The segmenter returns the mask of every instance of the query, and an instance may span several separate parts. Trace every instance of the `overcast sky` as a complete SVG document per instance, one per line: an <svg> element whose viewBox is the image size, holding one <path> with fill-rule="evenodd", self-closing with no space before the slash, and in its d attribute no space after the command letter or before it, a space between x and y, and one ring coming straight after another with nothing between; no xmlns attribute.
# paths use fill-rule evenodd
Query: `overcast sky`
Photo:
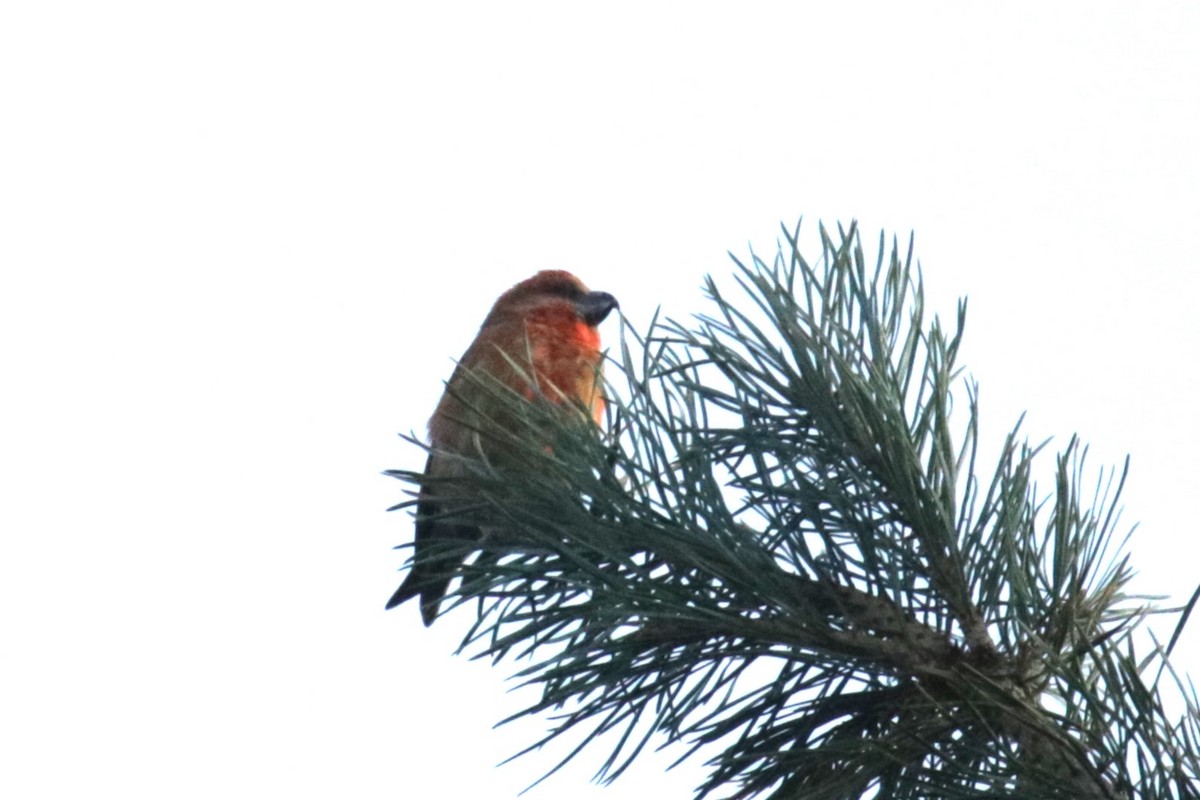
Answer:
<svg viewBox="0 0 1200 800"><path fill-rule="evenodd" d="M499 292L540 268L565 268L618 297L632 324L643 327L657 306L678 317L699 311L702 276L731 270L726 251L772 253L780 223L860 220L872 247L879 230L915 239L932 306L949 316L959 295L971 298L963 362L979 382L985 435L998 441L1024 410L1031 438L1083 436L1095 466L1133 456L1125 512L1139 591L1185 598L1196 585L1197 387L1197 220L1200 216L1200 6L1194 3L607 3L588 14L567 3L234 2L7 3L0 12L0 472L3 554L0 558L0 794L9 797L512 798L553 762L537 755L494 768L544 730L545 721L493 730L491 725L522 706L505 681L517 665L492 666L452 655L470 612L453 614L426 631L414 606L384 613L412 530L409 517L382 511L402 496L381 469L421 467L422 454L394 434L423 429L452 366ZM647 756L610 790L587 783L607 753L595 750L526 797L687 797L702 775L699 760L663 775L677 751ZM1178 664L1200 673L1200 635L1194 627L1179 647Z"/></svg>

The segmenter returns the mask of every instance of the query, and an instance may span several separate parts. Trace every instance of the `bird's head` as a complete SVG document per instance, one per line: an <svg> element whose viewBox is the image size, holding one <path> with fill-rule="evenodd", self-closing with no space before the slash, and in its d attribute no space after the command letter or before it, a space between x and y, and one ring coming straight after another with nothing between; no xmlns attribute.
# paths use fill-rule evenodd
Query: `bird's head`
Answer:
<svg viewBox="0 0 1200 800"><path fill-rule="evenodd" d="M513 316L525 318L536 312L544 312L551 309L571 311L575 317L591 327L599 325L619 304L613 295L602 291L592 291L578 278L565 270L544 270L512 287L498 299L484 324Z"/></svg>

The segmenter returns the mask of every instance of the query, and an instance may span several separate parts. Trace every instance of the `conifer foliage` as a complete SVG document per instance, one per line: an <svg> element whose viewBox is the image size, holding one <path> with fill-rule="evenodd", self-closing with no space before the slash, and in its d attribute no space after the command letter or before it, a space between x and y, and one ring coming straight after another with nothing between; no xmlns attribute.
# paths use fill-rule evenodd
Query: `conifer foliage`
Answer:
<svg viewBox="0 0 1200 800"><path fill-rule="evenodd" d="M737 260L733 294L707 280L708 311L685 322L655 320L643 335L626 329L609 371L611 420L606 436L509 391L505 405L523 421L509 430L512 463L482 464L460 489L471 502L458 508L486 530L484 550L464 568L453 600L477 612L462 647L475 655L518 665L520 679L540 687L540 701L520 713L550 718L548 740L573 736L571 754L601 752L603 780L616 778L648 744L674 747L682 760L698 751L711 769L697 795L724 798L1200 798L1200 719L1194 697L1139 625L1154 609L1127 594L1132 569L1120 551L1119 498L1126 470L1085 471L1085 449L1073 438L1055 458L1049 492L1034 486L1036 448L1014 431L1002 442L980 443L976 386L956 366L967 312L962 302L949 326L928 313L913 255L880 237L877 258L867 260L857 229L819 230L819 258L804 258L798 228L787 230L775 260ZM416 484L420 474L394 470L395 477ZM1164 694L1184 710L1171 716ZM999 453L985 465L980 451Z"/></svg>

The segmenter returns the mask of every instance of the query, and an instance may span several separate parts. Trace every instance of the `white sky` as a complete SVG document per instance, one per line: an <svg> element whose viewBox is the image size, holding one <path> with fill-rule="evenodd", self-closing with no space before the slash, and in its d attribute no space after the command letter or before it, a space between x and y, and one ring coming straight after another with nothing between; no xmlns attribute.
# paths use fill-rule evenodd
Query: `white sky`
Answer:
<svg viewBox="0 0 1200 800"><path fill-rule="evenodd" d="M512 798L551 762L535 756L496 770L493 765L534 739L545 723L490 729L522 704L503 681L515 665L492 667L450 654L470 620L461 612L425 631L413 606L384 614L412 524L382 510L401 497L381 469L421 466L421 454L393 434L423 428L446 376L498 292L542 267L567 268L616 296L639 327L659 304L677 316L697 311L701 276L730 271L725 251L772 253L779 222L859 219L868 235L914 231L932 305L948 316L958 295L971 296L964 363L980 382L986 434L996 442L1024 409L1032 438L1083 436L1095 465L1134 458L1124 521L1142 523L1131 543L1140 591L1185 597L1200 579L1193 544L1200 430L1196 420L1196 221L1200 214L1200 8L1195 3L743 3L607 3L588 15L558 3L289 3L245 0L188 4L12 2L0 9L0 403L3 554L0 558L0 796ZM586 783L606 753L597 749L526 797L687 797L702 775L698 761L663 776L671 755L647 757L611 790ZM1180 646L1178 664L1200 673L1200 637L1194 627Z"/></svg>

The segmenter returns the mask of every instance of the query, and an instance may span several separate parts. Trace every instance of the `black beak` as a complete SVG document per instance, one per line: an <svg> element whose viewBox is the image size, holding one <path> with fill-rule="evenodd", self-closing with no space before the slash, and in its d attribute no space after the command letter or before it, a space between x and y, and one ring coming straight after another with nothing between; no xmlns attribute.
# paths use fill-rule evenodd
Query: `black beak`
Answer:
<svg viewBox="0 0 1200 800"><path fill-rule="evenodd" d="M593 291L585 294L576 303L578 312L583 320L593 327L599 325L609 314L612 310L619 307L618 301L610 293L599 291Z"/></svg>

